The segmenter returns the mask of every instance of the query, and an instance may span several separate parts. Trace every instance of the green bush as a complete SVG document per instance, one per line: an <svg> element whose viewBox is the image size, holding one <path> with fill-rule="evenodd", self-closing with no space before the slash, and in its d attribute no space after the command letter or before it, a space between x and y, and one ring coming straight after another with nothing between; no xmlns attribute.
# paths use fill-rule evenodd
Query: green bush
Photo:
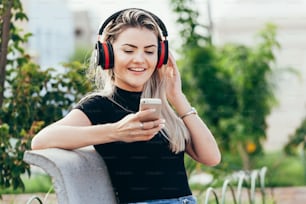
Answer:
<svg viewBox="0 0 306 204"><path fill-rule="evenodd" d="M23 161L23 155L26 150L30 149L31 138L43 127L62 117L71 107L74 103L91 90L91 86L85 77L85 67L88 65L78 62L71 62L63 64L64 69L64 73L57 73L55 68L49 68L42 70L39 65L31 61L31 58L23 47L31 35L30 33L23 34L22 30L15 26L16 21L26 21L27 17L23 10L20 0L6 0L0 2L0 15L6 17L1 19L0 29L1 33L0 43L1 47L7 49L1 49L0 58L5 60L0 62L1 73L0 78L2 83L0 89L0 183L0 188L24 189L23 181L20 176L25 173L30 174L29 165Z"/></svg>
<svg viewBox="0 0 306 204"><path fill-rule="evenodd" d="M182 74L184 91L192 103L198 110L199 115L203 118L214 134L221 149L223 155L225 156L219 168L230 171L240 168L245 170L254 168L253 156L263 154L262 142L266 137L265 131L267 127L266 118L270 113L273 107L276 103L274 92L275 85L272 76L276 75L274 50L281 48L276 38L276 27L272 24L267 24L258 34L253 46L229 43L221 46L215 46L211 40L213 36L209 29L211 25L203 25L198 22L199 13L196 8L192 7L194 0L182 0L176 1L172 0L171 5L173 10L177 15L177 22L180 26L180 33L182 40L182 47L179 51L181 58L179 65ZM239 161L235 159L230 161L226 161L227 154L233 154L241 160ZM198 33L202 29L208 32Z"/></svg>

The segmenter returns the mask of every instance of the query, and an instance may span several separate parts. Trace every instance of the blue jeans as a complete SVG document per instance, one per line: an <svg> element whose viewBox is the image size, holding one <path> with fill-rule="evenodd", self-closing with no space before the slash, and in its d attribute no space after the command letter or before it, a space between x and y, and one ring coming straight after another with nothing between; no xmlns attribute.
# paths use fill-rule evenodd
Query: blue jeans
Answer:
<svg viewBox="0 0 306 204"><path fill-rule="evenodd" d="M170 199L166 199L150 200L141 202L131 203L128 204L196 204L196 198L194 196L190 195L189 196L185 196L177 198Z"/></svg>

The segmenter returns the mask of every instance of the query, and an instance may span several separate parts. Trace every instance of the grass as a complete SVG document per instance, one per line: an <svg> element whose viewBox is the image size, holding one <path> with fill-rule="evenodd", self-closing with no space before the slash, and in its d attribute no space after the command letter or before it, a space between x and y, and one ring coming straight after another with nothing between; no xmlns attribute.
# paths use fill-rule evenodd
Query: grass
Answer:
<svg viewBox="0 0 306 204"><path fill-rule="evenodd" d="M25 191L26 193L39 192L46 193L53 189L53 186L52 181L50 177L44 174L39 174L41 175L36 175L32 177L34 178L24 178L23 180L25 184Z"/></svg>
<svg viewBox="0 0 306 204"><path fill-rule="evenodd" d="M24 175L22 175L22 179L24 183L25 187L25 191L24 191L21 189L14 190L11 188L4 189L0 189L0 195L3 194L12 194L31 193L45 193L49 192L53 190L53 185L51 179L48 175L40 173L38 174L34 174L29 178L28 176Z"/></svg>
<svg viewBox="0 0 306 204"><path fill-rule="evenodd" d="M269 153L262 157L256 159L256 167L268 166L268 169L266 177L268 186L302 186L306 184L306 179L304 174L305 170L304 162L302 156L293 156L287 155L281 152L272 152L274 153Z"/></svg>

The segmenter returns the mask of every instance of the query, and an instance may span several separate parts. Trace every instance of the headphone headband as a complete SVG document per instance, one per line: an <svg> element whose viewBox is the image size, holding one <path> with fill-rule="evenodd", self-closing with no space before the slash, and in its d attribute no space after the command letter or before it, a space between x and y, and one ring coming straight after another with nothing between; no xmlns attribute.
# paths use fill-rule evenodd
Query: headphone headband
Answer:
<svg viewBox="0 0 306 204"><path fill-rule="evenodd" d="M102 34L105 28L111 21L116 20L119 15L124 12L131 9L135 9L141 11L142 11L150 15L155 21L158 25L162 32L162 35L166 38L168 36L168 32L165 25L161 19L154 14L150 12L143 9L135 8L127 8L129 9L124 9L116 12L106 19L102 25L99 30L99 35L103 35Z"/></svg>

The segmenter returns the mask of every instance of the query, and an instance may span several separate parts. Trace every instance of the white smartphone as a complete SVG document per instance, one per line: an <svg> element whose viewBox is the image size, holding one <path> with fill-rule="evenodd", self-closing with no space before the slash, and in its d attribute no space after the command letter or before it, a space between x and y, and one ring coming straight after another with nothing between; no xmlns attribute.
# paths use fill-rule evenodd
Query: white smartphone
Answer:
<svg viewBox="0 0 306 204"><path fill-rule="evenodd" d="M157 98L142 98L140 102L140 110L153 109L157 110L156 111L149 115L147 117L142 119L143 122L155 120L159 119L161 116L161 103L162 105L161 99Z"/></svg>

